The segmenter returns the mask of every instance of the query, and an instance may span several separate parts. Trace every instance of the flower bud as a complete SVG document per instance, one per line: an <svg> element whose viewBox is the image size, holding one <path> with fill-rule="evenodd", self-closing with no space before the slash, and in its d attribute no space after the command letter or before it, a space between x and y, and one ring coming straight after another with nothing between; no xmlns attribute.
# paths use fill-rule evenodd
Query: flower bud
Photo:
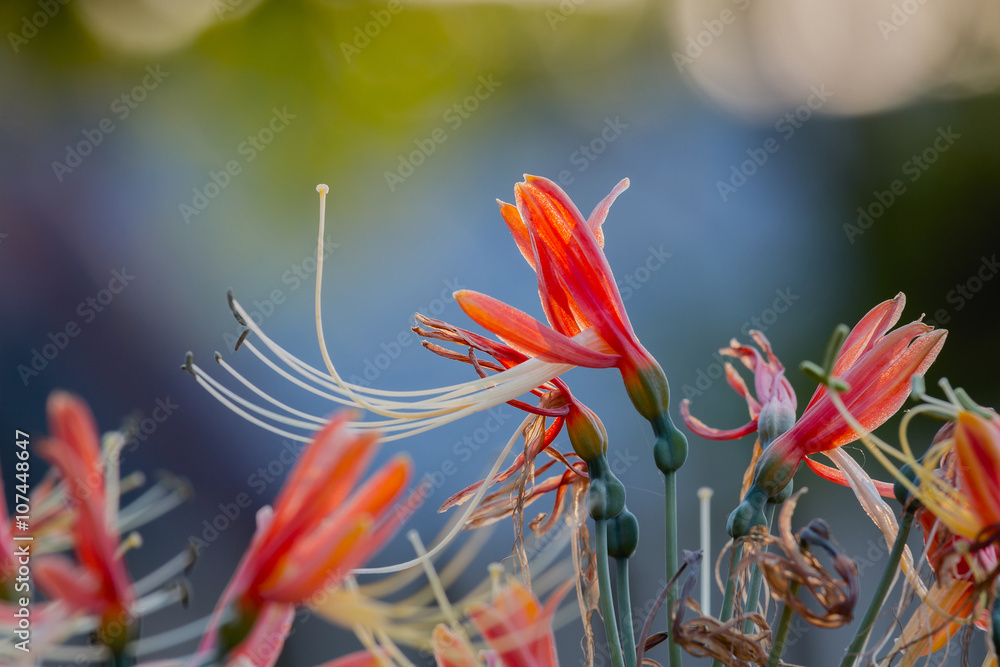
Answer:
<svg viewBox="0 0 1000 667"><path fill-rule="evenodd" d="M604 456L607 450L608 439L605 427L595 413L581 403L574 402L569 404L569 411L565 418L565 422L569 438L575 452L585 461L589 463L593 460Z"/></svg>
<svg viewBox="0 0 1000 667"><path fill-rule="evenodd" d="M747 536L753 527L764 523L763 509L769 497L767 492L755 483L751 486L742 502L731 514L727 523L727 531L730 536L737 538Z"/></svg>
<svg viewBox="0 0 1000 667"><path fill-rule="evenodd" d="M643 417L651 422L668 413L669 401L669 385L666 377L658 362L643 349L643 354L636 359L629 365L622 367L622 374L627 393L635 408Z"/></svg>
<svg viewBox="0 0 1000 667"><path fill-rule="evenodd" d="M761 447L765 448L779 436L789 430L796 422L794 401L786 398L765 402L758 417L758 425L757 429Z"/></svg>
<svg viewBox="0 0 1000 667"><path fill-rule="evenodd" d="M625 487L613 474L605 456L601 456L588 462L588 472L590 479L587 501L588 511L591 517L596 520L611 519L619 515L623 511L625 504Z"/></svg>
<svg viewBox="0 0 1000 667"><path fill-rule="evenodd" d="M638 545L639 533L639 526L636 516L625 508L621 513L610 521L607 526L608 536L608 555L617 559L626 559L632 557Z"/></svg>
<svg viewBox="0 0 1000 667"><path fill-rule="evenodd" d="M687 458L688 450L687 440L683 433L675 427L668 415L664 414L651 421L656 439L654 446L654 459L659 470L665 474L677 471L683 464Z"/></svg>

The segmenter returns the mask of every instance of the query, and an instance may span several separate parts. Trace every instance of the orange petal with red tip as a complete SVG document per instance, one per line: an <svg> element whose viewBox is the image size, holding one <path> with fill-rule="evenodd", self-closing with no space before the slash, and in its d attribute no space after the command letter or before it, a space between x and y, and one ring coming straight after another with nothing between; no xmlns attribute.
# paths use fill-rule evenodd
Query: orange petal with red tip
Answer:
<svg viewBox="0 0 1000 667"><path fill-rule="evenodd" d="M816 474L822 478L842 486L851 487L849 480L839 469L820 463L806 456L804 460L808 467ZM895 498L893 484L873 479L872 481L876 488L880 496L887 498Z"/></svg>
<svg viewBox="0 0 1000 667"><path fill-rule="evenodd" d="M987 419L971 412L964 411L959 413L954 433L954 446L958 462L959 487L963 495L967 498L972 509L984 528L1000 523L1000 423L997 418Z"/></svg>
<svg viewBox="0 0 1000 667"><path fill-rule="evenodd" d="M466 314L473 320L499 337L513 347L531 356L553 363L562 363L593 368L605 368L614 366L619 362L619 357L595 351L548 327L529 315L498 300L483 294L467 290L454 292L454 297Z"/></svg>
<svg viewBox="0 0 1000 667"><path fill-rule="evenodd" d="M587 222L593 233L598 244L602 249L605 244L605 240L602 227L607 217L611 206L618 196L626 190L630 184L629 179L625 178L620 181L612 190L594 209L588 218Z"/></svg>

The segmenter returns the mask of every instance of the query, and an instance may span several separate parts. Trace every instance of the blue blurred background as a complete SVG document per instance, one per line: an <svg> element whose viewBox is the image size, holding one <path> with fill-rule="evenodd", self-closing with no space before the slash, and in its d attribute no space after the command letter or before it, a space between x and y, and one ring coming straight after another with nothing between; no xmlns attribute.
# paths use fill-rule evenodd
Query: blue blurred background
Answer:
<svg viewBox="0 0 1000 667"><path fill-rule="evenodd" d="M308 410L327 412L231 344L239 330L225 303L229 287L285 347L318 365L312 308L318 183L330 184L324 301L328 342L340 370L386 388L421 388L470 379L469 368L433 357L408 333L414 311L470 326L449 295L456 288L475 288L540 315L533 274L524 264L495 208L525 172L555 178L586 213L624 176L632 181L606 223L607 250L636 330L670 376L676 400L690 396L695 414L714 426L734 427L747 420L744 403L721 382L717 349L754 327L764 331L789 369L819 356L834 325L855 322L874 304L905 291L907 321L921 315L952 332L928 384L945 375L985 404L998 405L996 341L1000 154L1000 6L992 2L727 0L574 0L327 2L257 2L253 0L39 0L5 2L0 11L6 44L0 62L0 279L3 425L44 434L44 399L53 388L71 389L90 401L104 430L169 402L172 413L122 462L125 471L166 469L191 480L198 497L144 533L145 546L128 557L140 575L176 552L279 455L283 442L225 410L177 368L188 349L206 366L215 350L264 387ZM662 578L662 494L646 424L632 411L614 371L572 371L566 379L604 421L627 466L623 479L643 530L632 601L641 607ZM681 475L682 546L698 548L696 488L712 485L716 550L753 442L711 443L692 437L690 458ZM208 613L253 530L247 512L203 552L192 575L192 604L149 619L150 633ZM826 517L849 554L863 556L882 542L850 493L801 472L795 484L808 487L798 518ZM403 447L414 453L418 474L432 473L457 454L454 444L484 425L484 415L382 449L382 459ZM352 636L312 619L292 636L281 665L311 665L358 647ZM481 477L507 438L502 429L434 496L413 522L428 542L445 521L433 503ZM852 630L806 632L785 655L792 664L823 665L846 645ZM486 577L486 563L509 555L512 533L505 522L453 593ZM579 621L559 631L563 665L579 664ZM411 557L401 537L375 560L384 565ZM862 605L882 568L876 564L862 573ZM278 482L252 494L255 508L273 499ZM805 376L791 372L801 403L812 389ZM13 449L2 447L0 460L9 470Z"/></svg>

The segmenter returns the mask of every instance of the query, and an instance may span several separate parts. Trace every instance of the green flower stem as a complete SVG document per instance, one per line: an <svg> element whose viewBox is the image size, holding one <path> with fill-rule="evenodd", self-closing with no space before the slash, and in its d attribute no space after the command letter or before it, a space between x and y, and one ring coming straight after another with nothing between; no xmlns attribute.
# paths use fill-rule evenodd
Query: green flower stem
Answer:
<svg viewBox="0 0 1000 667"><path fill-rule="evenodd" d="M664 479L666 510L666 566L668 582L677 573L678 567L677 503L676 471L664 472ZM668 645L669 667L682 667L682 654L680 645L676 643L671 631ZM668 616L672 612L678 596L678 587L672 587L667 597Z"/></svg>
<svg viewBox="0 0 1000 667"><path fill-rule="evenodd" d="M626 667L636 667L636 659L637 655L630 597L629 558L616 559L617 568L618 606L624 646L624 654Z"/></svg>
<svg viewBox="0 0 1000 667"><path fill-rule="evenodd" d="M745 609L748 612L752 612L756 609L761 591L763 578L762 571L758 565L754 564L748 590L747 601ZM769 532L772 523L776 505L774 502L768 501L765 507L765 525ZM743 623L743 634L750 633L753 629L754 625L752 621L748 619Z"/></svg>
<svg viewBox="0 0 1000 667"><path fill-rule="evenodd" d="M876 619L881 610L893 581L898 571L899 565L914 518L913 512L907 511L903 516L897 535L881 578L873 598L840 666L843 667L853 667L872 629Z"/></svg>
<svg viewBox="0 0 1000 667"><path fill-rule="evenodd" d="M611 659L612 667L625 667L615 614L614 602L612 598L609 564L607 529L607 519L595 519L597 539L596 557L597 561L599 592L600 598L599 603L604 622L609 652Z"/></svg>
<svg viewBox="0 0 1000 667"><path fill-rule="evenodd" d="M743 544L743 540L737 539L734 544L731 554L731 559L728 578L722 608L720 614L720 623L726 623L732 618L736 579L735 570L736 564L742 559ZM724 667L720 659L713 661L713 667ZM710 610L704 610L706 614Z"/></svg>
<svg viewBox="0 0 1000 667"><path fill-rule="evenodd" d="M778 627L775 633L771 652L766 667L777 667L784 649L794 611L790 605L786 603L783 606ZM789 594L791 598L795 598L801 585L796 581L789 585ZM800 547L805 551L808 545L804 542L800 542Z"/></svg>
<svg viewBox="0 0 1000 667"><path fill-rule="evenodd" d="M784 649L790 627L790 623L794 613L792 607L786 603L783 605L782 612L772 648L766 667L777 667ZM797 593L799 588L799 582L793 582L789 588L789 594L794 597Z"/></svg>

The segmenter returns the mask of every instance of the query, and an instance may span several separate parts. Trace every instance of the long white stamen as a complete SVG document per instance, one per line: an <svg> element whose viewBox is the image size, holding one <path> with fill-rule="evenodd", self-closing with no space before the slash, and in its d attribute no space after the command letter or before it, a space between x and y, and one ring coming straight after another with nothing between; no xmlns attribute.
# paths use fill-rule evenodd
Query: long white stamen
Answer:
<svg viewBox="0 0 1000 667"><path fill-rule="evenodd" d="M194 552L190 549L186 549L169 560L158 568L141 579L135 582L134 588L137 595L144 595L157 589L191 566L194 561Z"/></svg>
<svg viewBox="0 0 1000 667"><path fill-rule="evenodd" d="M130 646L131 652L137 656L146 655L170 648L202 636L205 632L213 616L209 615L181 626L159 634L141 638L133 642Z"/></svg>
<svg viewBox="0 0 1000 667"><path fill-rule="evenodd" d="M710 487L700 487L697 492L700 503L700 538L701 548L705 562L711 562L710 508L713 491ZM701 609L707 614L711 608L711 577L706 568L701 578Z"/></svg>
<svg viewBox="0 0 1000 667"><path fill-rule="evenodd" d="M465 638L465 633L458 618L451 605L444 588L430 560L426 560L421 564L436 599L452 630L460 637ZM418 557L426 555L426 550L416 530L411 530L406 534Z"/></svg>
<svg viewBox="0 0 1000 667"><path fill-rule="evenodd" d="M313 424L325 424L327 420L322 418L296 409L280 401L258 387L248 380L238 372L222 358L218 356L217 361L223 368L244 385L273 405L282 409L289 413L297 416Z"/></svg>
<svg viewBox="0 0 1000 667"><path fill-rule="evenodd" d="M509 453L514 443L518 440L523 430L534 417L529 415L522 422L508 441L466 509L446 536L435 546L422 556L403 563L391 566L372 568L363 568L354 570L351 574L385 574L400 571L418 565L431 558L447 546L463 529L469 518L478 506L486 492L491 485L501 465Z"/></svg>

